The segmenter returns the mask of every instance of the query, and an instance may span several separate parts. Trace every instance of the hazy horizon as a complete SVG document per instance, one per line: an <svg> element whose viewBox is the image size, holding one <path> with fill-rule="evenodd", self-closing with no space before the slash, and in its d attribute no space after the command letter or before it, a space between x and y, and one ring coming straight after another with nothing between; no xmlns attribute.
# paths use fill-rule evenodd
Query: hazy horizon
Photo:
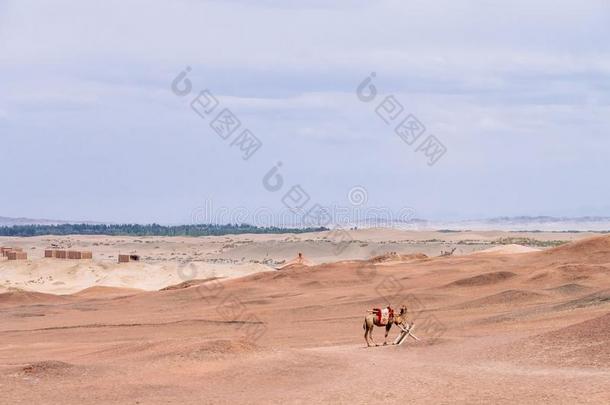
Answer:
<svg viewBox="0 0 610 405"><path fill-rule="evenodd" d="M531 230L592 231L610 231L610 217L596 216L570 217L535 216L493 217L483 218L453 219L423 218L414 216L407 220L402 221L396 216L382 217L377 210L377 216L349 218L342 218L321 225L332 229L337 227L342 228L355 226L365 228L386 228L422 230L427 229L474 230L491 230L496 225L498 230ZM105 225L148 225L157 224L163 226L202 225L237 225L241 224L261 227L298 228L305 228L316 227L315 224L304 224L300 217L286 212L282 215L258 217L254 215L247 216L242 210L233 212L221 212L214 217L207 218L200 212L195 212L191 220L187 222L122 222L81 219L74 220L63 218L49 218L7 217L0 215L0 226L29 225L80 224ZM518 228L525 225L527 228ZM536 225L540 228L531 228ZM469 228L460 228L464 226Z"/></svg>

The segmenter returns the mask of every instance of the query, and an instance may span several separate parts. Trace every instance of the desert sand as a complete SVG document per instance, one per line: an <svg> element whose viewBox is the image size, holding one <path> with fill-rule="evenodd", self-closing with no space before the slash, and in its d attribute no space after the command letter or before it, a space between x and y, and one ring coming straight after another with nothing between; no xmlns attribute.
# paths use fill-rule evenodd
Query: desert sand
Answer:
<svg viewBox="0 0 610 405"><path fill-rule="evenodd" d="M575 403L610 404L610 237L580 233L523 234L495 232L413 232L375 229L352 231L352 239L339 249L329 233L294 235L249 235L207 238L135 238L79 237L1 238L0 245L24 246L32 260L20 263L0 262L0 279L5 292L0 294L0 385L3 403L93 404L356 403L469 403ZM418 341L410 339L403 345L365 348L362 325L366 309L388 305L407 305ZM42 250L51 243L93 249L95 259L83 262L42 259ZM489 242L505 237L533 237L540 241L569 240L562 246L531 249L509 246L503 249ZM142 263L115 264L117 251L142 254ZM305 264L289 263L299 251L308 259ZM383 330L377 327L373 335L377 343L383 342ZM439 253L457 247L453 256L438 257ZM28 283L28 277L43 277L39 283ZM389 342L399 333L392 328Z"/></svg>
<svg viewBox="0 0 610 405"><path fill-rule="evenodd" d="M555 241L569 241L595 235L590 233L528 233L491 231L469 232L407 231L381 228L298 234L262 235L237 235L202 237L50 236L23 238L0 237L0 246L23 248L30 260L25 262L0 260L0 291L15 288L24 290L56 294L70 294L94 286L130 288L153 291L191 279L203 279L213 277L231 278L280 268L294 262L299 252L303 254L307 264L319 264L347 260L366 259L392 251L402 255L420 253L434 257L455 247L455 256L478 252L492 251L510 253L529 251L535 248L510 244L495 245L491 243L508 237L516 240L531 238L544 242ZM61 260L44 258L44 250L50 248L93 251L93 260ZM142 261L123 264L117 264L119 254L139 254Z"/></svg>

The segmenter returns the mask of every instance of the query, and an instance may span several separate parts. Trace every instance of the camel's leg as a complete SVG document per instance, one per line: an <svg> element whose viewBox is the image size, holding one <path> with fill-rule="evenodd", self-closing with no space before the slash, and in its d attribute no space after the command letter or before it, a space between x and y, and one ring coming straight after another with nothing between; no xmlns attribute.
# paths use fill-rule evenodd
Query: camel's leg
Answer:
<svg viewBox="0 0 610 405"><path fill-rule="evenodd" d="M388 326L386 326L385 330L384 345L387 345L387 339L389 332L391 328L391 324L388 324Z"/></svg>
<svg viewBox="0 0 610 405"><path fill-rule="evenodd" d="M372 334L374 329L374 325L372 326L371 326L369 334L370 340L373 344L375 346L379 346L374 342Z"/></svg>
<svg viewBox="0 0 610 405"><path fill-rule="evenodd" d="M368 348L369 346L370 348L369 338L368 340L369 328L368 326L365 322L364 330L365 328L364 337Z"/></svg>

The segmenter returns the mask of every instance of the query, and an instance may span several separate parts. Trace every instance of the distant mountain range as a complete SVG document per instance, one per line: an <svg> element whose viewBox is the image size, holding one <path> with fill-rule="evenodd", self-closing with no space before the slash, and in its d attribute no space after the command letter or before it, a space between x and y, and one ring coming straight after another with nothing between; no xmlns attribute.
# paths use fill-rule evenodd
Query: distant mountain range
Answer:
<svg viewBox="0 0 610 405"><path fill-rule="evenodd" d="M491 223L507 223L505 222L516 223L523 222L530 223L535 222L542 223L565 222L606 222L610 221L610 217L595 216L573 217L562 217L540 216L519 216L515 217L500 217L492 218L485 220Z"/></svg>
<svg viewBox="0 0 610 405"><path fill-rule="evenodd" d="M515 217L500 217L481 219L457 220L428 220L417 218L400 221L385 220L378 218L367 218L354 222L347 221L333 226L366 228L375 227L389 227L408 230L449 230L456 231L461 230L484 231L488 230L513 231L610 231L610 217L593 216L577 217L526 216L519 216Z"/></svg>
<svg viewBox="0 0 610 405"><path fill-rule="evenodd" d="M484 219L445 221L425 221L425 223L419 225L419 228L442 230L473 230L480 231L489 230L512 231L610 231L610 217L591 216L579 217L524 216L518 216L516 217L500 217Z"/></svg>

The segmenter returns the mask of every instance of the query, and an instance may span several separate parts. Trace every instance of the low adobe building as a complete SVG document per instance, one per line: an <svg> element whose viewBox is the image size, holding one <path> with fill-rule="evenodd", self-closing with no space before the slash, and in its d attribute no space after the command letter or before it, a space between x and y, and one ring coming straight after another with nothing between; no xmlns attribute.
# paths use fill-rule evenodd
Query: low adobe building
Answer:
<svg viewBox="0 0 610 405"><path fill-rule="evenodd" d="M119 254L118 259L118 263L126 263L132 261L138 261L140 260L140 256L135 254Z"/></svg>
<svg viewBox="0 0 610 405"><path fill-rule="evenodd" d="M92 257L92 252L88 251L68 251L68 259L78 259L76 260L85 259L91 259Z"/></svg>
<svg viewBox="0 0 610 405"><path fill-rule="evenodd" d="M45 258L71 259L77 259L75 260L84 259L92 259L92 251L79 251L69 250L71 251L60 250L46 249L45 252Z"/></svg>
<svg viewBox="0 0 610 405"><path fill-rule="evenodd" d="M27 260L27 253L22 251L9 251L8 253L7 251L7 256L8 260Z"/></svg>
<svg viewBox="0 0 610 405"><path fill-rule="evenodd" d="M0 247L1 256L4 257L8 257L8 253L11 252L23 252L23 250L22 248L12 247Z"/></svg>

